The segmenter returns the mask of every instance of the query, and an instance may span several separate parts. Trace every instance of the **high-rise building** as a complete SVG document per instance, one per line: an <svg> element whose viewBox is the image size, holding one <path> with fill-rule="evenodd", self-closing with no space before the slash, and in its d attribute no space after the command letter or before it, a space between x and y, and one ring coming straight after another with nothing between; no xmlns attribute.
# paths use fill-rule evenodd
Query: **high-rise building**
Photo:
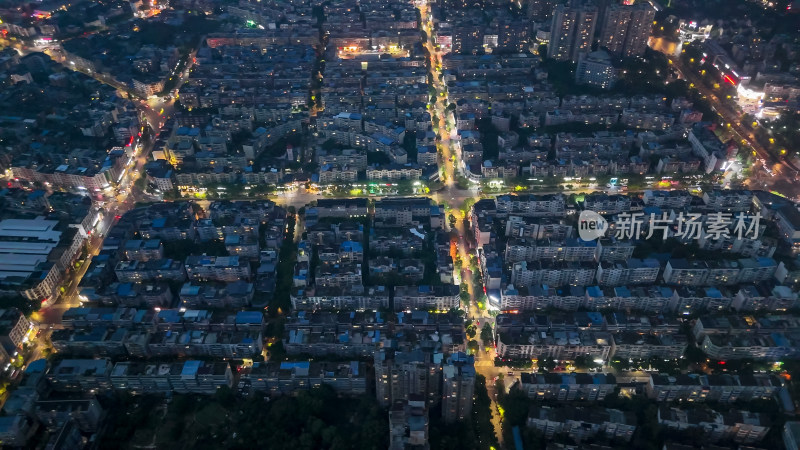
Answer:
<svg viewBox="0 0 800 450"><path fill-rule="evenodd" d="M391 405L398 400L408 400L410 394L417 394L423 396L430 406L440 401L440 380L441 354L432 354L417 350L406 352L398 352L382 350L374 354L374 365L376 380L376 395L379 402L385 406ZM434 359L440 362L435 364Z"/></svg>
<svg viewBox="0 0 800 450"><path fill-rule="evenodd" d="M445 422L453 422L459 420L464 420L470 417L471 410L473 401L475 378L474 358L463 353L459 352L450 356L442 371L443 375L443 381L442 414Z"/></svg>
<svg viewBox="0 0 800 450"><path fill-rule="evenodd" d="M528 34L528 27L526 23L520 21L502 20L498 20L498 40L497 45L498 49L517 52L523 51L527 48L529 43Z"/></svg>
<svg viewBox="0 0 800 450"><path fill-rule="evenodd" d="M559 5L554 12L551 24L551 36L547 56L560 61L568 61L577 62L579 54L590 52L594 36L596 24L598 17L598 9L592 5L573 6Z"/></svg>
<svg viewBox="0 0 800 450"><path fill-rule="evenodd" d="M556 4L556 0L529 0L527 5L528 9L528 17L535 22L542 22L551 19Z"/></svg>
<svg viewBox="0 0 800 450"><path fill-rule="evenodd" d="M605 13L600 39L600 47L606 47L611 54L624 57L639 56L644 53L651 33L652 25L655 15L655 9L648 3L644 2L633 5L613 5L608 7Z"/></svg>
<svg viewBox="0 0 800 450"><path fill-rule="evenodd" d="M473 54L482 49L483 44L484 30L480 25L463 22L452 27L452 49L454 53L463 54Z"/></svg>

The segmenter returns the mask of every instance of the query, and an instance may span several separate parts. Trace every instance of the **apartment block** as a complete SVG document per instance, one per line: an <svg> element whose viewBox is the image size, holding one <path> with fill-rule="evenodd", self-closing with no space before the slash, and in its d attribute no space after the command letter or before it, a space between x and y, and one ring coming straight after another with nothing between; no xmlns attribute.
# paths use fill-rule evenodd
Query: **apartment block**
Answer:
<svg viewBox="0 0 800 450"><path fill-rule="evenodd" d="M247 392L256 391L263 392L273 395L291 395L303 390L309 390L324 384L332 387L338 394L354 396L366 394L367 389L366 366L363 362L354 361L346 362L338 362L293 361L295 362L277 362L255 363L251 366L240 368L238 386L240 391Z"/></svg>
<svg viewBox="0 0 800 450"><path fill-rule="evenodd" d="M497 355L502 358L519 359L536 359L551 358L559 360L573 360L579 356L585 356L599 360L608 361L613 345L613 337L610 333L585 331L523 332L507 331L497 333Z"/></svg>
<svg viewBox="0 0 800 450"><path fill-rule="evenodd" d="M551 37L548 46L548 57L561 61L577 62L579 54L590 52L598 19L598 12L597 7L591 5L574 7L566 5L558 5L554 11L551 26Z"/></svg>
<svg viewBox="0 0 800 450"><path fill-rule="evenodd" d="M389 446L389 450L404 450L410 448L425 449L429 449L429 412L423 395L415 394L410 394L408 400L398 400L393 403L389 412L390 441Z"/></svg>
<svg viewBox="0 0 800 450"><path fill-rule="evenodd" d="M449 356L446 362L442 367L442 415L445 422L453 422L459 420L467 420L470 416L473 402L475 378L474 358L460 352Z"/></svg>
<svg viewBox="0 0 800 450"><path fill-rule="evenodd" d="M396 286L394 293L394 311L400 311L411 309L421 309L432 308L438 310L447 310L458 307L460 303L459 290L458 286L450 285L422 285L420 286Z"/></svg>
<svg viewBox="0 0 800 450"><path fill-rule="evenodd" d="M655 356L667 359L676 359L681 358L684 354L688 344L686 337L684 335L676 333L672 334L652 333L623 332L614 334L614 347L611 358L632 359L648 359Z"/></svg>
<svg viewBox="0 0 800 450"><path fill-rule="evenodd" d="M347 286L317 286L300 288L293 290L290 297L294 309L309 310L351 309L358 310L373 310L389 307L389 293L384 286L371 287L366 289L360 284Z"/></svg>
<svg viewBox="0 0 800 450"><path fill-rule="evenodd" d="M580 407L564 406L560 407L532 406L528 416L527 425L540 431L548 438L552 438L556 434L566 434L576 441L590 440L593 436L602 436L629 442L636 429L636 416L631 412L623 412L618 410L595 407Z"/></svg>
<svg viewBox="0 0 800 450"><path fill-rule="evenodd" d="M125 283L136 283L151 280L162 280L183 281L186 277L184 266L181 262L170 259L157 259L159 260L139 261L121 261L116 264L114 271L119 281Z"/></svg>
<svg viewBox="0 0 800 450"><path fill-rule="evenodd" d="M527 194L525 195L512 194L498 196L495 201L497 214L501 217L506 217L510 215L516 215L524 217L558 217L566 215L566 201L564 196L560 194L540 195Z"/></svg>
<svg viewBox="0 0 800 450"><path fill-rule="evenodd" d="M670 430L682 431L687 430L697 430L703 432L703 437L712 442L724 440L731 440L740 444L751 444L759 442L764 438L771 428L769 418L764 414L738 410L729 410L723 413L710 409L682 409L661 405L658 410L658 423Z"/></svg>
<svg viewBox="0 0 800 450"><path fill-rule="evenodd" d="M712 375L700 375L694 374L670 376L656 373L650 375L650 380L645 387L645 392L650 398L660 402L664 401L669 402L678 400L700 402L707 400L717 401L721 403L731 403L737 400L765 399L769 400L773 399L783 387L784 383L776 376L765 374L748 374L734 375L730 374Z"/></svg>
<svg viewBox="0 0 800 450"><path fill-rule="evenodd" d="M185 267L186 273L191 280L210 280L227 282L231 282L249 279L251 275L249 262L243 258L236 256L229 256L225 257L217 256L192 255L186 258Z"/></svg>
<svg viewBox="0 0 800 450"><path fill-rule="evenodd" d="M375 353L374 360L376 383L376 395L379 403L383 405L392 404L398 401L407 401L415 396L419 396L426 405L438 404L441 400L440 384L441 380L441 363L434 362L434 355L418 350L407 352L396 352L389 350L381 350Z"/></svg>
<svg viewBox="0 0 800 450"><path fill-rule="evenodd" d="M596 275L597 283L604 286L617 286L643 284L655 284L661 269L660 262L653 258L642 259L636 258L631 258L626 261L620 262L615 262L601 261L597 268Z"/></svg>
<svg viewBox="0 0 800 450"><path fill-rule="evenodd" d="M129 240L125 242L124 249L124 255L127 260L144 261L163 259L164 256L163 245L159 239L153 239L149 240Z"/></svg>
<svg viewBox="0 0 800 450"><path fill-rule="evenodd" d="M565 401L601 401L610 393L614 392L617 385L616 378L611 374L596 374L582 373L568 374L546 373L521 373L520 378L520 389L527 394L529 398L537 400L539 399Z"/></svg>

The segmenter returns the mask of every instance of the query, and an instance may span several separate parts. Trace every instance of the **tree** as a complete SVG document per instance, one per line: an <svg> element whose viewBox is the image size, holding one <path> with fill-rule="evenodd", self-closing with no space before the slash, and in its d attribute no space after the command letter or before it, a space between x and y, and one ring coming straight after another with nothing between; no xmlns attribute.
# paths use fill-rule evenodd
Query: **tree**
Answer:
<svg viewBox="0 0 800 450"><path fill-rule="evenodd" d="M470 299L469 293L467 292L462 291L459 295L460 295L460 299L462 303L468 304Z"/></svg>
<svg viewBox="0 0 800 450"><path fill-rule="evenodd" d="M590 356L582 355L578 355L575 359L574 363L576 368L583 369L587 369L594 368L598 366Z"/></svg>
<svg viewBox="0 0 800 450"><path fill-rule="evenodd" d="M474 391L475 399L472 414L472 425L478 437L478 441L482 443L482 448L491 448L489 447L499 448L491 421L491 404L486 387L486 378L482 375L476 375L475 387Z"/></svg>
<svg viewBox="0 0 800 450"><path fill-rule="evenodd" d="M687 348L684 355L687 360L691 363L700 363L706 360L708 358L703 351L699 348L691 341L690 344Z"/></svg>
<svg viewBox="0 0 800 450"><path fill-rule="evenodd" d="M547 357L542 359L538 360L538 363L539 371L552 371L556 366L556 364L553 358Z"/></svg>
<svg viewBox="0 0 800 450"><path fill-rule="evenodd" d="M483 280L480 271L477 271L473 272L473 284L476 286L482 286L483 284Z"/></svg>
<svg viewBox="0 0 800 450"><path fill-rule="evenodd" d="M41 302L33 302L19 295L13 295L11 296L0 296L0 308L14 308L18 309L26 316L30 316L32 312L40 310Z"/></svg>
<svg viewBox="0 0 800 450"><path fill-rule="evenodd" d="M498 390L498 402L504 411L502 430L504 438L507 442L513 442L512 431L513 427L518 426L525 429L525 424L531 406L531 402L527 395L514 385L506 395L503 389Z"/></svg>
<svg viewBox="0 0 800 450"><path fill-rule="evenodd" d="M467 346L467 348L470 354L475 354L477 353L479 349L479 345L477 341L475 340L469 340Z"/></svg>
<svg viewBox="0 0 800 450"><path fill-rule="evenodd" d="M493 331L491 326L487 321L483 326L481 330L480 337L483 342L485 346L493 343Z"/></svg>

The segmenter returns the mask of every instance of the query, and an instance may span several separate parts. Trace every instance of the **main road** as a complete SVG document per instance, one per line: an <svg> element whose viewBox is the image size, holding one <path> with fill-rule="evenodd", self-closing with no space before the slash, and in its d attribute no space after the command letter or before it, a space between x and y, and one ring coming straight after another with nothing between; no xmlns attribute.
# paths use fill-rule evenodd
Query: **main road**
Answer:
<svg viewBox="0 0 800 450"><path fill-rule="evenodd" d="M710 103L715 112L720 116L726 129L729 129L737 141L736 144L743 146L746 151L759 158L752 167L752 177L745 182L749 188L774 190L793 199L800 199L800 187L795 180L799 170L788 160L775 161L773 156L756 139L753 131L742 126L741 122L742 116L729 108L721 100L714 91L706 86L700 76L691 69L683 64L679 57L668 55L674 58L674 66L681 78L690 82ZM768 169L769 173L765 170L763 175L759 172L764 169Z"/></svg>
<svg viewBox="0 0 800 450"><path fill-rule="evenodd" d="M174 110L176 96L174 92L169 94L167 99L152 98L147 101L132 99L144 120L151 128L152 134L149 138L132 142L134 154L117 185L117 193L107 195L103 205L102 217L94 229L87 243L87 256L82 265L68 276L64 286L64 291L55 304L41 309L36 316L37 322L58 328L65 310L81 304L78 294L78 285L91 264L92 257L98 254L102 248L103 239L121 216L132 208L138 200L143 198L143 194L136 189L136 181L143 175L144 166L153 147L154 140ZM187 77L194 60L195 52L190 52L185 70L172 75L180 77L177 86L181 85ZM123 88L110 78L97 73L86 73L99 81L118 89Z"/></svg>
<svg viewBox="0 0 800 450"><path fill-rule="evenodd" d="M456 177L462 174L462 161L459 142L455 133L455 124L454 111L448 108L449 102L447 86L444 82L442 68L442 53L436 44L436 37L430 4L426 1L419 5L421 21L421 28L427 38L424 44L429 54L428 71L435 97L429 106L432 118L432 125L437 134L440 168L444 189L438 193L438 201L450 205L457 219L455 229L458 236L457 241L458 251L463 267L469 267L470 257L475 254L467 237L468 230L465 226L461 212L455 210L467 198L475 198L480 196L479 190L460 189L456 183ZM482 345L475 357L476 372L484 376L491 405L492 423L496 437L501 444L503 439L501 423L494 383L498 370L494 365L494 345L484 349ZM493 319L486 310L477 308L478 298L484 294L484 286L474 283L473 276L470 272L466 277L456 273L467 285L470 296L469 316L480 324L493 323Z"/></svg>

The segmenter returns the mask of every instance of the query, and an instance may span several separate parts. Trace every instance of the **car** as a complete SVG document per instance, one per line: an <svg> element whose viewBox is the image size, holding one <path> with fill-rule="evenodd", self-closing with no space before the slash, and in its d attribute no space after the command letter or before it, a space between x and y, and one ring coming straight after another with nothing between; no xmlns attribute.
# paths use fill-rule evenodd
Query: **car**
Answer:
<svg viewBox="0 0 800 450"><path fill-rule="evenodd" d="M512 376L514 375L514 372L513 371L509 371L508 373L507 371L507 375Z"/></svg>

